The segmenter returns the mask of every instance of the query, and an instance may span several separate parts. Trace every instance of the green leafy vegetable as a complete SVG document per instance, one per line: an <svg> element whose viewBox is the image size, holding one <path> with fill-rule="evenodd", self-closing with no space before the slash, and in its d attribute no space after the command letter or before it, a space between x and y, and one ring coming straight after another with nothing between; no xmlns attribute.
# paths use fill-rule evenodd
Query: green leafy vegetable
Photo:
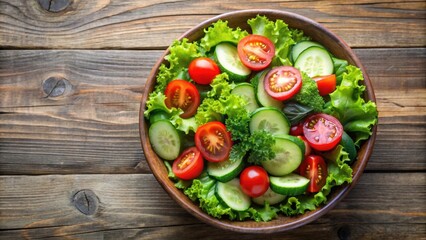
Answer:
<svg viewBox="0 0 426 240"><path fill-rule="evenodd" d="M295 102L289 102L287 103L286 103L283 109L284 114L286 115L292 125L294 125L298 123L302 120L307 116L312 113L314 109L312 107L303 105Z"/></svg>
<svg viewBox="0 0 426 240"><path fill-rule="evenodd" d="M170 53L164 57L166 61L167 60L169 65L163 64L159 67L159 71L157 75L157 83L155 88L155 92L163 91L169 82L174 79L178 78L178 76L186 75L188 66L192 60L198 57L202 56L200 49L197 42L190 42L185 38L180 41L176 39L169 48Z"/></svg>
<svg viewBox="0 0 426 240"><path fill-rule="evenodd" d="M360 142L369 138L372 133L372 128L377 122L378 114L376 104L371 101L366 102L362 97L366 87L359 82L364 80L361 70L354 66L351 65L346 68L348 72L343 74L342 82L333 93L330 94L330 102L325 110L326 113L333 115L339 119L343 126L345 131L354 137L355 146L359 146Z"/></svg>
<svg viewBox="0 0 426 240"><path fill-rule="evenodd" d="M336 77L336 85L340 85L341 82L343 77L343 73L346 72L346 67L348 66L348 62L345 60L333 57L332 58L334 66L334 70Z"/></svg>
<svg viewBox="0 0 426 240"><path fill-rule="evenodd" d="M228 42L233 43L236 45L238 44L239 40L248 35L247 31L242 30L239 28L234 29L228 26L228 22L220 20L212 24L206 31L204 29L205 35L200 41L200 46L206 50L207 52L211 50L211 48L222 42Z"/></svg>
<svg viewBox="0 0 426 240"><path fill-rule="evenodd" d="M317 86L316 82L303 72L301 72L302 78L302 86L300 90L292 99L297 102L301 104L312 108L314 112L321 112L325 103L323 98L320 95Z"/></svg>
<svg viewBox="0 0 426 240"><path fill-rule="evenodd" d="M247 21L250 26L253 34L262 35L268 38L274 43L275 47L275 56L272 62L272 66L285 65L292 65L288 57L290 50L291 46L297 42L302 40L306 40L310 39L304 36L303 37L303 32L299 30L291 29L288 26L285 22L279 19L275 21L271 21L265 16L258 15L254 18Z"/></svg>
<svg viewBox="0 0 426 240"><path fill-rule="evenodd" d="M346 163L350 162L348 155L348 153L344 151L342 146L338 145L333 151L328 153L324 154L324 158L327 159L328 176L325 184L321 191L313 195L304 195L292 197L288 198L286 202L283 202L280 206L280 211L289 216L303 214L307 211L316 209L320 205L327 201L327 197L331 191L333 187L342 185L345 183L352 183L352 168Z"/></svg>

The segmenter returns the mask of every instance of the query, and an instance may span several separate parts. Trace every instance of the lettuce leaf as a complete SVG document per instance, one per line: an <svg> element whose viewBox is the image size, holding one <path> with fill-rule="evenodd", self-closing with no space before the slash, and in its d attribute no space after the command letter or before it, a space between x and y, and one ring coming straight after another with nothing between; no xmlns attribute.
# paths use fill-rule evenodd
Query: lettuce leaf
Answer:
<svg viewBox="0 0 426 240"><path fill-rule="evenodd" d="M288 198L286 202L282 203L280 206L280 211L281 211L288 216L303 214L307 211L310 211L315 209L322 204L326 203L327 197L330 193L333 187L342 185L346 183L352 183L352 168L346 163L350 162L348 155L348 153L344 151L342 146L338 145L333 151L328 153L324 154L324 157L327 161L328 176L325 184L321 191L313 195L306 195L291 197Z"/></svg>
<svg viewBox="0 0 426 240"><path fill-rule="evenodd" d="M163 64L159 67L159 71L157 75L157 83L154 92L163 92L165 88L170 81L174 79L179 78L179 76L187 75L187 69L191 61L196 58L203 56L199 46L197 42L190 42L185 38L180 41L176 39L169 48L170 52L164 59L168 61L168 65Z"/></svg>
<svg viewBox="0 0 426 240"><path fill-rule="evenodd" d="M346 67L347 72L343 73L341 85L336 88L336 90L330 94L330 102L327 106L324 111L329 114L333 115L339 119L343 126L345 131L354 138L355 145L359 147L361 141L368 139L372 132L372 127L377 123L378 115L376 104L371 101L366 102L362 97L366 87L359 82L364 80L361 70L354 66L351 65Z"/></svg>
<svg viewBox="0 0 426 240"><path fill-rule="evenodd" d="M204 30L205 34L203 38L201 38L200 42L200 46L208 53L213 47L222 42L229 42L237 45L239 41L244 37L248 35L248 32L239 28L234 29L228 26L228 21L219 20L211 25L209 28Z"/></svg>
<svg viewBox="0 0 426 240"><path fill-rule="evenodd" d="M250 25L253 34L262 35L270 39L274 43L275 47L275 56L272 61L272 66L285 65L292 65L288 57L290 50L291 46L297 42L303 40L308 40L309 38L304 36L302 31L294 29L290 29L284 21L280 19L273 21L269 20L266 16L257 15L256 17L248 20L248 24Z"/></svg>

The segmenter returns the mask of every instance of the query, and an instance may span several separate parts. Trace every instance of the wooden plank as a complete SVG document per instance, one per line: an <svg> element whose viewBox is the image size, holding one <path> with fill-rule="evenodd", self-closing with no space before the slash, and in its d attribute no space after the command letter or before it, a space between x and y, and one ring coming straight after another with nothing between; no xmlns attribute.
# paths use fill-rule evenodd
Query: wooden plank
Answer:
<svg viewBox="0 0 426 240"><path fill-rule="evenodd" d="M151 174L126 174L124 175L54 175L32 176L0 176L0 239L37 238L46 238L51 237L93 239L102 237L112 239L119 237L145 239L164 239L185 234L185 239L198 239L202 236L208 236L214 239L253 239L258 235L238 234L227 231L212 231L212 227L200 222L176 204L161 188ZM332 211L313 223L292 231L269 235L270 239L303 239L314 235L321 239L388 239L397 236L403 239L418 239L425 234L426 214L424 203L426 196L424 189L426 181L426 176L422 173L365 173L355 188ZM92 215L85 215L75 208L72 200L75 193L83 189L92 190L99 200L98 210Z"/></svg>
<svg viewBox="0 0 426 240"><path fill-rule="evenodd" d="M160 0L123 2L118 0L72 1L70 5L62 11L47 11L36 1L14 1L0 0L0 7L0 46L9 48L98 48L138 49L164 48L183 33L201 22L219 14L235 10L268 8L289 11L306 16L322 24L341 37L352 47L392 47L425 46L426 29L424 20L426 4L423 0L410 1L366 0L354 2L349 0L341 1L322 1L318 2L294 1L268 1L266 5L264 1L251 0L242 2L215 0L205 2L195 1L176 1Z"/></svg>
<svg viewBox="0 0 426 240"><path fill-rule="evenodd" d="M138 124L139 103L146 78L155 62L163 51L112 51L100 50L96 51L28 50L2 50L0 56L0 172L4 174L89 173L132 173L139 172L148 173L149 169L144 159L139 139ZM367 169L384 171L389 170L425 170L426 140L426 73L423 68L426 64L426 49L422 48L407 49L356 49L356 53L360 56L375 87L379 112L379 129L375 148ZM43 81L55 76L67 79L69 90L64 90L64 94L55 97L43 91ZM400 141L407 138L411 141Z"/></svg>

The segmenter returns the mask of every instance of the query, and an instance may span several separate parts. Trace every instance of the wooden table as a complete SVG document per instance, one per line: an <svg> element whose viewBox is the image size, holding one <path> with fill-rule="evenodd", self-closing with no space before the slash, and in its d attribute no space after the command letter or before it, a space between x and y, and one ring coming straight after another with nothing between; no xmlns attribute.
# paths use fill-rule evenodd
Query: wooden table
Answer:
<svg viewBox="0 0 426 240"><path fill-rule="evenodd" d="M139 138L138 125L139 106L145 81L155 62L170 43L188 29L217 14L239 9L268 8L286 10L304 15L324 25L345 40L354 50L364 64L375 88L379 113L379 125L375 149L360 181L347 197L333 210L315 222L292 231L261 236L266 239L362 239L426 239L426 43L426 4L425 0L409 1L290 1L269 1L251 0L238 2L229 0L187 1L151 0L136 1L104 0L87 1L77 0L0 0L0 239L64 238L69 239L120 239L124 238L147 239L259 239L259 235L239 234L216 229L199 221L176 204L157 183L145 161Z"/></svg>

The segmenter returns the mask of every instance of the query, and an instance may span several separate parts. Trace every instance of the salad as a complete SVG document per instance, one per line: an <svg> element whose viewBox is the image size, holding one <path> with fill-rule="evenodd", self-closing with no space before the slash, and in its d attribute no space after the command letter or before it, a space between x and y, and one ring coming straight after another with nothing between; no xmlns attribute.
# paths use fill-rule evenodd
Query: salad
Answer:
<svg viewBox="0 0 426 240"><path fill-rule="evenodd" d="M252 31L229 27L226 21L219 20L204 30L205 34L200 40L191 42L187 39L177 40L169 47L170 52L165 58L168 63L160 66L155 87L148 97L144 116L149 123L148 136L154 151L162 159L176 187L180 189L205 212L213 217L240 220L269 221L281 214L291 216L305 213L325 203L332 188L352 181L352 162L356 161L358 148L372 133L372 128L377 122L377 109L375 103L362 99L365 89L361 70L342 59L336 58L325 47L306 36L301 30L289 28L282 20L271 21L267 17L259 15L247 21Z"/></svg>

